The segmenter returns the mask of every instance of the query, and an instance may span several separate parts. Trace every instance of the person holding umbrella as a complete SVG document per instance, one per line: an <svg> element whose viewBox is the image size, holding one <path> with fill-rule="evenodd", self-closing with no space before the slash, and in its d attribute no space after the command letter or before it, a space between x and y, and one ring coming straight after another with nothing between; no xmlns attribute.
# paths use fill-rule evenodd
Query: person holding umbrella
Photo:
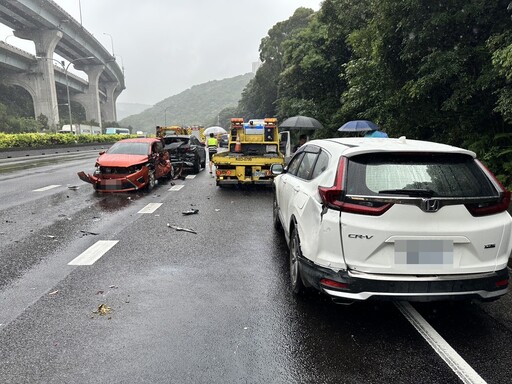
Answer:
<svg viewBox="0 0 512 384"><path fill-rule="evenodd" d="M307 135L305 134L301 134L299 138L299 143L294 146L293 149L293 153L294 153L303 145L307 142Z"/></svg>
<svg viewBox="0 0 512 384"><path fill-rule="evenodd" d="M355 121L350 121L341 126L338 130L340 132L364 133L364 137L375 137L386 138L389 136L385 132L381 131L379 126L371 121L367 120L353 120Z"/></svg>
<svg viewBox="0 0 512 384"><path fill-rule="evenodd" d="M389 136L384 132L380 130L373 130L375 131L370 131L365 134L364 137L367 138L388 138Z"/></svg>
<svg viewBox="0 0 512 384"><path fill-rule="evenodd" d="M208 139L207 140L208 151L209 159L209 173L212 174L212 166L213 164L212 159L213 155L217 153L218 145L218 141L213 132L211 132Z"/></svg>

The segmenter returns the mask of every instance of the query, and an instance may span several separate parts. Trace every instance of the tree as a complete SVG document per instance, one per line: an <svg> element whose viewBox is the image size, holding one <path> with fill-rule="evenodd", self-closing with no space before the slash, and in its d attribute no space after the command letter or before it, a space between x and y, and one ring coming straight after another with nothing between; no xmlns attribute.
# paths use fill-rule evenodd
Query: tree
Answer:
<svg viewBox="0 0 512 384"><path fill-rule="evenodd" d="M259 118L275 116L277 111L276 106L276 101L278 96L277 89L278 80L282 69L283 51L285 42L295 37L299 32L307 26L314 12L310 9L304 8L298 8L290 18L273 26L269 31L267 36L262 39L260 46L260 59L262 63L255 76L250 82L244 90L239 104L238 109L244 118Z"/></svg>
<svg viewBox="0 0 512 384"><path fill-rule="evenodd" d="M37 121L42 131L43 130L49 130L49 121L47 116L43 114L41 114L37 117Z"/></svg>
<svg viewBox="0 0 512 384"><path fill-rule="evenodd" d="M495 112L496 102L495 86L497 79L487 41L496 32L505 30L511 25L506 9L508 1L488 2L481 0L454 0L447 2L426 2L419 0L400 1L384 0L372 2L373 20L363 29L352 33L349 38L354 54L344 73L349 86L342 99L342 112L368 116L387 128L391 134L403 134L422 139L429 139L459 145L470 142L476 135L480 135L484 126L487 132L499 132L502 128L502 117ZM358 87L367 83L365 93Z"/></svg>

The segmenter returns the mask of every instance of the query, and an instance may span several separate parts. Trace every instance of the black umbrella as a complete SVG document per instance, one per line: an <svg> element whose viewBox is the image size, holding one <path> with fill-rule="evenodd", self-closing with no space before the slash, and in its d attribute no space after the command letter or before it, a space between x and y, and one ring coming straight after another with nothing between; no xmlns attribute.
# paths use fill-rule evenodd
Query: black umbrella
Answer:
<svg viewBox="0 0 512 384"><path fill-rule="evenodd" d="M305 116L295 116L287 119L280 124L280 128L297 129L312 129L312 130L316 129L323 128L323 125L317 120L313 118Z"/></svg>

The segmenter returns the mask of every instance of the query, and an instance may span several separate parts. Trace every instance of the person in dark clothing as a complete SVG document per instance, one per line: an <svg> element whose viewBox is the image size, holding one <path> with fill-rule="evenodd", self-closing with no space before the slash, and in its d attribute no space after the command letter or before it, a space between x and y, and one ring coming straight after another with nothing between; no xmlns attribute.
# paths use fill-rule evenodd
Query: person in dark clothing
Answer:
<svg viewBox="0 0 512 384"><path fill-rule="evenodd" d="M299 143L294 146L293 148L293 152L296 152L301 146L307 142L307 135L303 134L304 135L300 135L299 139Z"/></svg>

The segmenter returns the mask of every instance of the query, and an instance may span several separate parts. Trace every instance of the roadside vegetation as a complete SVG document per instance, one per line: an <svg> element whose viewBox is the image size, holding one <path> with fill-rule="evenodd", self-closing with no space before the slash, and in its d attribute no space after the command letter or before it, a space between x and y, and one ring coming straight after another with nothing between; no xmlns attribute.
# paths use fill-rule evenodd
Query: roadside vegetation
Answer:
<svg viewBox="0 0 512 384"><path fill-rule="evenodd" d="M367 119L376 122L392 137L405 136L409 138L435 141L464 147L475 151L508 187L512 187L512 3L508 0L487 1L477 0L456 0L441 2L379 0L325 0L318 13L301 7L287 20L276 24L261 41L260 50L261 65L256 75L243 92L237 115L247 118L257 116L276 116L281 121L288 116L303 115L314 117L323 123L325 129L314 133L318 137L338 137L337 129L348 120Z"/></svg>
<svg viewBox="0 0 512 384"><path fill-rule="evenodd" d="M56 145L79 145L99 143L112 143L125 138L133 137L137 137L137 135L98 135L82 134L78 135L55 133L26 133L12 134L0 132L0 150L15 148L37 148L48 147Z"/></svg>

